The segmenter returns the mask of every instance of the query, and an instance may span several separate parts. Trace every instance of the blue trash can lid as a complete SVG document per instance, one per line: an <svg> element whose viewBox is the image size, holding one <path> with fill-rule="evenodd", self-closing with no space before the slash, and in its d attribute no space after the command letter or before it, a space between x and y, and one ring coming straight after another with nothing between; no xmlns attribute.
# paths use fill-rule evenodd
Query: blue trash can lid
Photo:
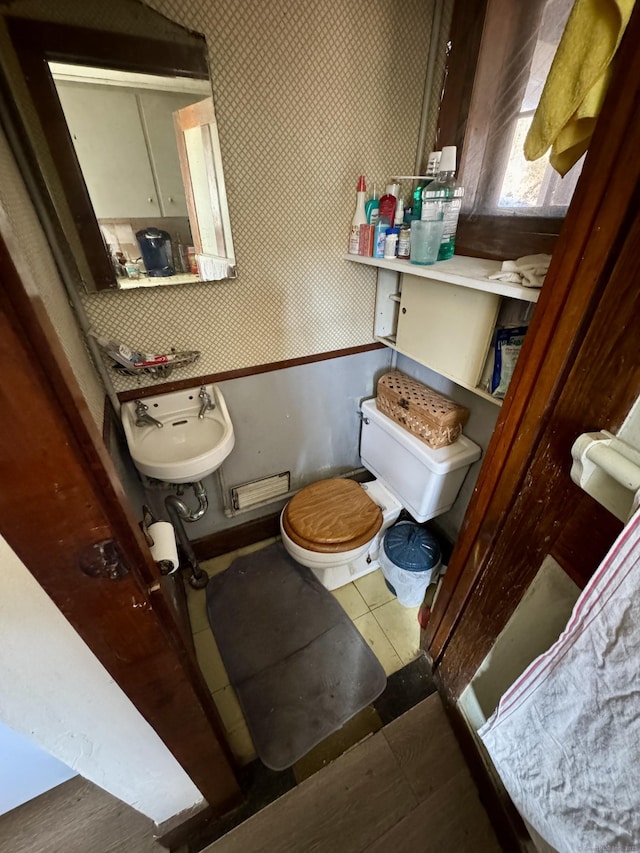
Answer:
<svg viewBox="0 0 640 853"><path fill-rule="evenodd" d="M440 547L435 537L427 530L414 522L408 521L402 521L390 528L384 536L383 545L385 554L395 565L404 570L412 572L426 572L431 570L440 562L441 556Z"/></svg>

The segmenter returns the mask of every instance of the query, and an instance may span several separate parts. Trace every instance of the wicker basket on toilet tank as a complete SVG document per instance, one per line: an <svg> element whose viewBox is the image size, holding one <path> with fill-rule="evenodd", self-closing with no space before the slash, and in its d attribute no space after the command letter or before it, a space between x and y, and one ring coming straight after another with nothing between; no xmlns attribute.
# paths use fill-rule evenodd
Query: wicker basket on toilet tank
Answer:
<svg viewBox="0 0 640 853"><path fill-rule="evenodd" d="M462 428L469 416L469 410L423 384L396 370L383 375L378 381L376 404L379 410L432 448L440 448L454 443L462 432Z"/></svg>

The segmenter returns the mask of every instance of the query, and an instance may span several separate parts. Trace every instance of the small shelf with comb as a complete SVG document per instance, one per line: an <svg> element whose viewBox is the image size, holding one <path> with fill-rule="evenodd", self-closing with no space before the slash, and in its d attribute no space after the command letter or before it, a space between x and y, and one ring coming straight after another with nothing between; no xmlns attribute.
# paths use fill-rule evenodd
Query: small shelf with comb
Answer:
<svg viewBox="0 0 640 853"><path fill-rule="evenodd" d="M117 363L112 359L110 359L110 366L117 372L123 375L130 376L139 376L144 375L160 380L164 380L176 369L187 366L194 363L200 356L200 351L179 351L172 350L164 356L168 360L163 362L126 366Z"/></svg>

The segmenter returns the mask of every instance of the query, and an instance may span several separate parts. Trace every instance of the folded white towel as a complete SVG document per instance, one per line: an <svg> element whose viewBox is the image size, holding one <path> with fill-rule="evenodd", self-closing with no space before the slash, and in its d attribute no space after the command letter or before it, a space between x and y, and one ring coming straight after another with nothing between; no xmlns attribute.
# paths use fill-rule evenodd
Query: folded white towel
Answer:
<svg viewBox="0 0 640 853"><path fill-rule="evenodd" d="M503 262L500 272L490 275L489 279L513 283L528 287L540 288L544 282L544 278L549 266L551 256L546 254L537 254L522 257L514 261L508 260Z"/></svg>
<svg viewBox="0 0 640 853"><path fill-rule="evenodd" d="M200 279L203 281L216 281L232 277L233 273L233 269L228 260L205 254L197 254L196 258Z"/></svg>

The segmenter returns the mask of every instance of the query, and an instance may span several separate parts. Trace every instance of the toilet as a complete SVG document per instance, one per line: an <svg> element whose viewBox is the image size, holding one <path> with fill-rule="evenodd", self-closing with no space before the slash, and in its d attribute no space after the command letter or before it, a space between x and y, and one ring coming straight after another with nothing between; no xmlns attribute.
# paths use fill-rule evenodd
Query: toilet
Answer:
<svg viewBox="0 0 640 853"><path fill-rule="evenodd" d="M333 590L379 568L378 555L384 533L398 518L404 507L417 522L424 522L447 511L453 505L469 468L481 456L481 448L462 434L452 445L433 449L377 409L375 399L363 401L360 453L362 464L377 479L362 484L346 479L320 480L301 489L283 509L280 520L282 542L287 552L299 563L310 568L327 589Z"/></svg>

